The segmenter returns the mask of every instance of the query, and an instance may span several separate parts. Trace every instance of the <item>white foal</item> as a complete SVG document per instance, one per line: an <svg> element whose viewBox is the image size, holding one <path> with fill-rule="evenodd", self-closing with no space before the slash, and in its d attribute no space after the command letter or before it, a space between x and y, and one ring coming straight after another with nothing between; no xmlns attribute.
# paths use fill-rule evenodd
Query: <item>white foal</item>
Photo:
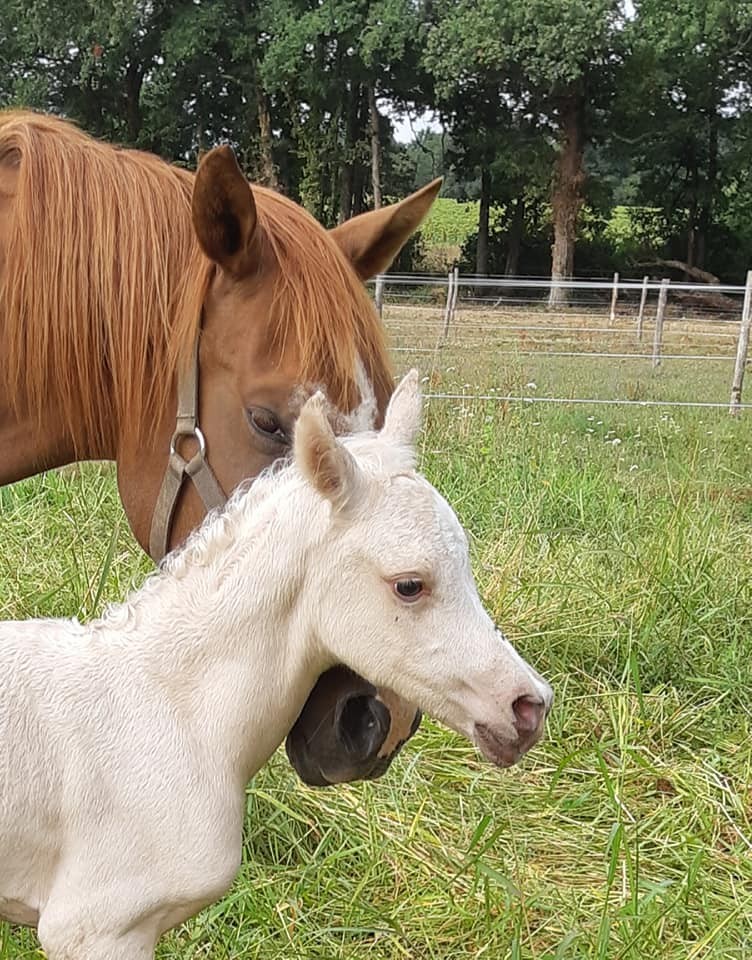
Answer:
<svg viewBox="0 0 752 960"><path fill-rule="evenodd" d="M224 894L239 867L246 783L286 737L318 675L335 663L344 663L377 685L390 688L474 741L485 755L502 767L515 762L540 736L552 695L549 686L510 646L482 608L471 573L466 538L451 508L413 468L421 402L416 374L409 375L395 392L382 431L336 440L320 395L309 400L298 419L292 463L263 477L209 521L137 593L93 624L51 620L0 623L0 916L34 926L50 960L148 960L160 934Z"/></svg>

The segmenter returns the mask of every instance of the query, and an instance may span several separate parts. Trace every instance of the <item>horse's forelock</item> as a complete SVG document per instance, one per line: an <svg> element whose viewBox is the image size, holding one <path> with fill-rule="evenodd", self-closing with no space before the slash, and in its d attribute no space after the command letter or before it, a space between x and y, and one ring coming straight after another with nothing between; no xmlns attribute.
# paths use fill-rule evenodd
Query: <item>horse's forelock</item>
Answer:
<svg viewBox="0 0 752 960"><path fill-rule="evenodd" d="M363 388L374 395L378 409L383 410L393 389L392 372L383 328L370 298L351 265L329 233L302 208L273 191L254 186L259 220L278 266L274 296L273 335L280 347L293 343L300 353L300 375L304 382L322 384L330 402L343 412L352 412L364 399Z"/></svg>

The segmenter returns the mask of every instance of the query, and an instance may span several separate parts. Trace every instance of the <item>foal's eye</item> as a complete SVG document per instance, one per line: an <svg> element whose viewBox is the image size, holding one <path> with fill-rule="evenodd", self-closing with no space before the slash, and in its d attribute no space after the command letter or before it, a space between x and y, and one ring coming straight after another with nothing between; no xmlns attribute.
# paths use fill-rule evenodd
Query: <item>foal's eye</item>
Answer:
<svg viewBox="0 0 752 960"><path fill-rule="evenodd" d="M247 412L247 415L251 425L256 432L266 439L271 439L283 443L287 443L287 436L277 416L271 411L262 407L250 407Z"/></svg>
<svg viewBox="0 0 752 960"><path fill-rule="evenodd" d="M424 585L422 580L418 578L407 578L394 581L393 585L393 589L400 599L408 602L412 602L420 598L424 591Z"/></svg>

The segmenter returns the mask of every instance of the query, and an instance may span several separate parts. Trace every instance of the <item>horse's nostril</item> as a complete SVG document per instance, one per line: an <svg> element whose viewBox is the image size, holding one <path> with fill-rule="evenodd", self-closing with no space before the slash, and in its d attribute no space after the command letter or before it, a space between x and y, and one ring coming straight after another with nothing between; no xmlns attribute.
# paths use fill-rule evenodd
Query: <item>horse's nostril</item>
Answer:
<svg viewBox="0 0 752 960"><path fill-rule="evenodd" d="M374 755L382 745L389 729L390 715L385 706L368 695L357 695L349 698L342 703L338 712L337 725L338 736L347 750L362 757Z"/></svg>
<svg viewBox="0 0 752 960"><path fill-rule="evenodd" d="M541 699L528 695L524 695L517 698L512 705L515 716L515 726L519 734L533 733L538 730L546 712L546 705Z"/></svg>

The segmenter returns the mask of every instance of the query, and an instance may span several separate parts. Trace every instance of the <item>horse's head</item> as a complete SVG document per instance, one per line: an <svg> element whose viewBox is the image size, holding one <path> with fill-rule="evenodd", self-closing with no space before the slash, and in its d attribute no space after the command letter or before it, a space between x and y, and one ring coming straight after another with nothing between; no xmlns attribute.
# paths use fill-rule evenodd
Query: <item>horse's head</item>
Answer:
<svg viewBox="0 0 752 960"><path fill-rule="evenodd" d="M441 184L438 180L395 205L357 217L328 232L299 206L271 191L248 186L229 147L219 147L206 155L196 175L192 200L193 229L204 258L196 260L195 275L188 278L196 311L202 315L197 372L197 418L211 471L224 495L289 452L296 417L309 394L320 385L340 410L349 411L359 405L364 371L376 403L376 421L383 415L393 384L382 328L362 281L386 269L429 210ZM420 723L420 712L389 691L377 690L349 671L336 670L320 678L288 739L289 759L306 782L322 784L379 776ZM154 426L152 457L120 455L119 470L120 492L138 540L147 547L152 516L170 525L165 544L175 547L201 522L206 508L191 483L181 483L169 511L158 497L175 423L174 414ZM189 459L198 451L191 435L173 438L178 453Z"/></svg>
<svg viewBox="0 0 752 960"><path fill-rule="evenodd" d="M289 452L294 423L305 399L320 386L335 407L347 413L359 404L363 371L376 398L377 420L381 419L394 385L383 329L362 282L386 268L426 215L440 188L438 180L397 204L356 217L328 232L298 205L272 191L247 184L229 147L219 147L206 154L195 178L192 202L193 228L204 257L192 286L196 294L196 310L201 312L198 421L206 441L207 458L225 494ZM169 545L181 543L203 518L205 509L188 483L173 516ZM158 486L165 462L157 464L153 486ZM174 415L166 419L166 441L174 427ZM170 442L159 441L164 458Z"/></svg>
<svg viewBox="0 0 752 960"><path fill-rule="evenodd" d="M404 379L390 402L381 431L338 440L331 429L324 400L320 394L305 405L296 426L294 456L301 474L313 489L306 507L316 537L299 602L312 613L307 629L328 659L344 664L415 703L473 741L488 759L500 766L511 766L540 739L553 696L550 686L513 648L483 609L471 571L467 538L450 506L415 469L415 443L420 421L420 390L415 372Z"/></svg>

